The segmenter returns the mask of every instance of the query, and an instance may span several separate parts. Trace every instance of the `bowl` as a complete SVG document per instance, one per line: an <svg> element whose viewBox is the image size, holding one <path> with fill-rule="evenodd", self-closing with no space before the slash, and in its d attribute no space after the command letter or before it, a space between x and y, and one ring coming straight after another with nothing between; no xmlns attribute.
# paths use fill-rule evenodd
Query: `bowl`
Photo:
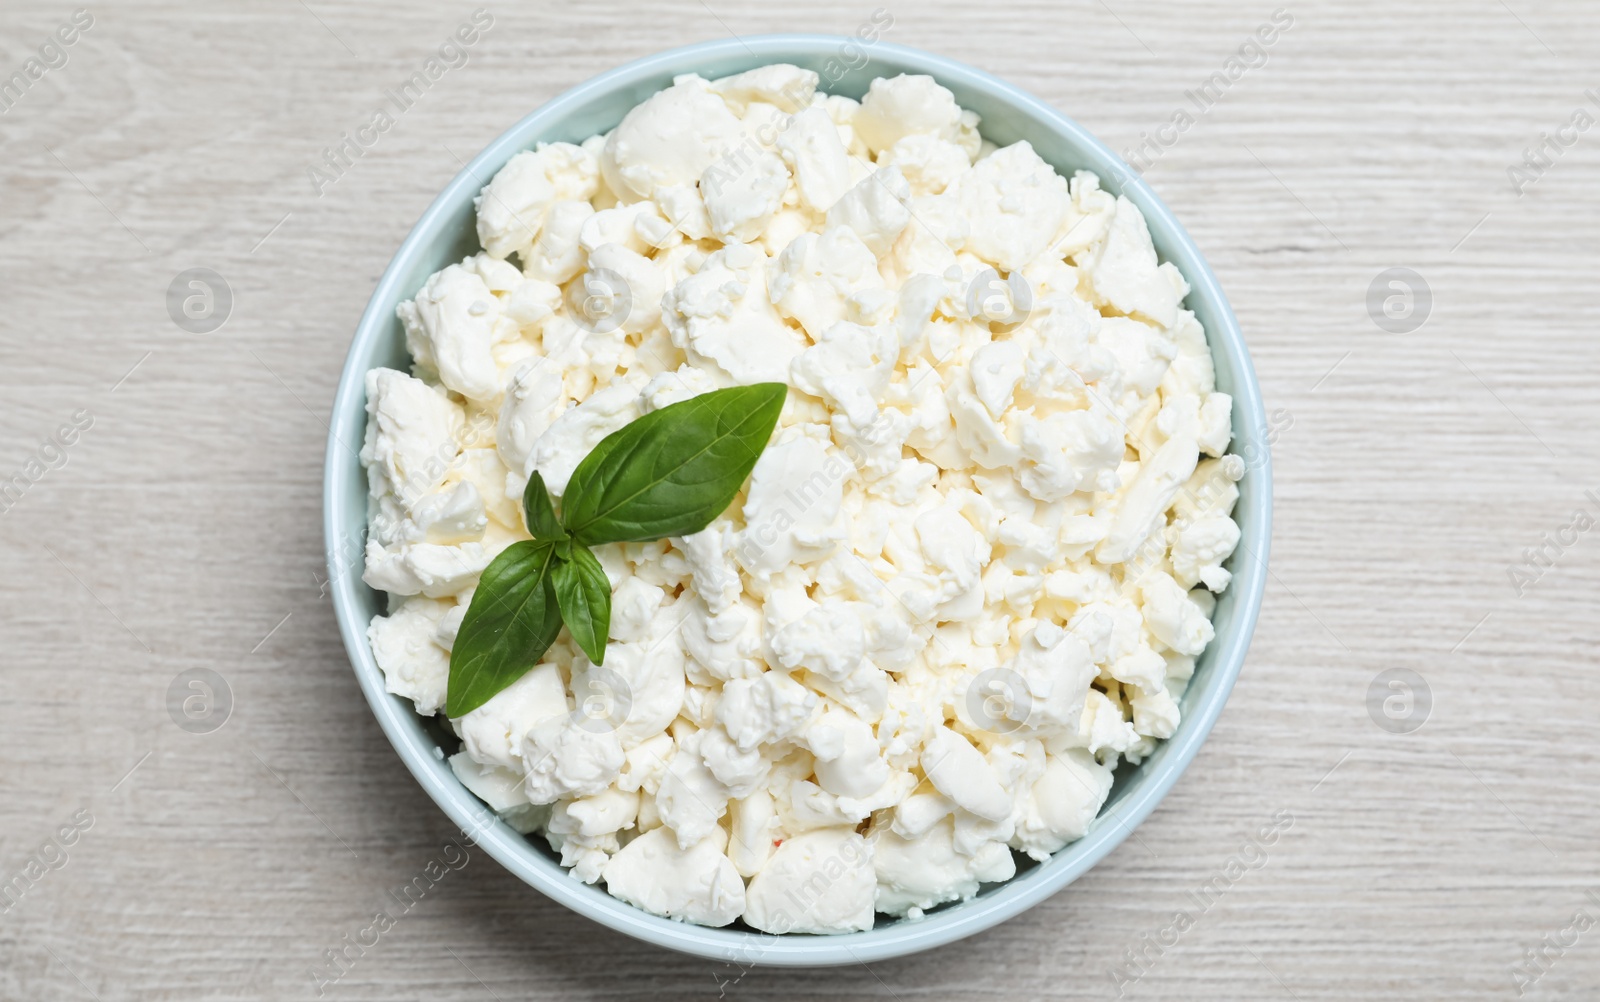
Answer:
<svg viewBox="0 0 1600 1002"><path fill-rule="evenodd" d="M508 870L550 898L606 926L657 946L742 966L826 966L875 961L946 945L1013 917L1067 886L1112 851L1146 818L1191 762L1218 717L1243 662L1262 598L1269 542L1271 493L1266 420L1256 380L1241 332L1217 281L1190 237L1148 185L1084 128L1026 92L964 64L911 48L863 38L792 34L706 42L653 55L601 74L538 108L488 145L435 199L405 239L380 280L355 333L334 401L325 467L324 516L334 610L357 677L379 723L412 774L444 812ZM360 581L361 545L366 526L366 481L356 453L365 431L363 374L378 365L405 369L409 363L395 307L414 294L433 272L478 250L472 198L511 156L541 141L578 141L613 128L627 111L686 72L714 78L777 61L817 70L823 90L860 98L873 78L906 73L930 75L953 92L958 103L981 114L984 137L1003 146L1024 138L1063 175L1082 167L1098 174L1107 190L1125 195L1143 211L1160 258L1175 264L1193 288L1186 302L1207 330L1219 388L1234 397L1232 450L1247 462L1236 512L1242 540L1229 565L1235 576L1214 610L1215 639L1199 660L1177 732L1138 766L1119 769L1112 792L1085 836L1040 864L1020 860L1016 877L913 921L880 917L871 930L834 936L772 935L741 928L706 928L651 915L569 875L543 843L530 840L502 822L461 785L445 761L453 739L448 730L416 714L409 700L388 693L365 634L371 618L385 610L384 598Z"/></svg>

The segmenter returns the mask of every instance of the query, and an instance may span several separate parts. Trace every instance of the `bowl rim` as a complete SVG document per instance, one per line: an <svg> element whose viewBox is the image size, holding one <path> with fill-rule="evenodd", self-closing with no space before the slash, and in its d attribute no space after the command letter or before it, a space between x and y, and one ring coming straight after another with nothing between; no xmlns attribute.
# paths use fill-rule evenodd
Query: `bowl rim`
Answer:
<svg viewBox="0 0 1600 1002"><path fill-rule="evenodd" d="M356 592L365 586L344 562L341 543L349 538L341 521L351 491L365 498L364 476L352 477L340 451L363 439L366 361L389 325L407 264L432 238L429 234L515 152L530 148L540 129L550 129L588 100L666 72L693 72L693 62L746 55L768 62L840 52L856 38L823 34L772 34L712 40L666 50L602 72L541 105L495 138L450 181L413 225L378 282L356 328L333 402L324 468L324 532L335 617L358 682L386 737L427 794L465 834L508 870L549 898L616 931L676 951L740 966L823 967L892 958L955 942L1014 917L1075 881L1119 845L1148 816L1186 770L1221 713L1242 665L1255 627L1265 586L1271 522L1271 468L1260 389L1237 320L1209 265L1182 225L1142 179L1088 130L1033 95L986 72L931 52L880 40L870 44L871 53L894 57L899 72L919 72L984 94L1042 121L1082 151L1090 168L1135 202L1191 286L1189 303L1205 299L1215 314L1206 331L1212 358L1226 357L1235 376L1233 446L1254 445L1258 453L1239 488L1250 518L1240 520L1242 556L1231 584L1237 605L1234 629L1213 641L1204 670L1215 676L1203 699L1187 708L1176 734L1163 743L1163 757L1126 794L1102 809L1088 833L1050 858L1058 866L1036 880L998 884L974 898L922 918L838 936L781 936L692 925L659 917L576 880L493 814L455 779L438 748L417 742L416 716L408 701L389 694L372 654Z"/></svg>

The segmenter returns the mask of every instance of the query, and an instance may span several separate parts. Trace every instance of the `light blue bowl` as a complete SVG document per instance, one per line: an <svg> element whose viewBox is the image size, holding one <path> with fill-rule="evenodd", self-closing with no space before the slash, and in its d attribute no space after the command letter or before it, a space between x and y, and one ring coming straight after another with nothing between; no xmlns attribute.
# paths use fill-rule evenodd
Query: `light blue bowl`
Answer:
<svg viewBox="0 0 1600 1002"><path fill-rule="evenodd" d="M325 468L325 526L335 613L358 680L380 724L411 772L450 818L509 870L550 898L617 931L674 950L740 965L811 966L842 965L904 955L950 943L1009 919L1065 887L1113 850L1150 813L1193 759L1220 713L1245 657L1263 593L1270 532L1271 485L1263 405L1243 337L1220 287L1188 234L1147 185L1088 131L1031 95L964 64L903 46L821 35L778 35L702 43L652 56L604 73L537 109L489 145L441 193L410 232L381 279L358 326L335 399ZM1230 564L1235 576L1215 610L1216 641L1206 650L1182 703L1183 719L1176 733L1138 767L1120 771L1110 798L1085 836L1040 865L1021 863L1016 878L914 922L881 918L872 930L839 936L771 935L736 928L708 929L650 915L566 874L542 842L534 843L497 819L459 783L446 763L438 726L417 716L408 700L388 694L366 637L367 624L385 608L383 598L360 581L360 542L365 532L366 482L356 454L365 428L363 373L379 365L404 369L409 363L395 309L435 271L478 250L472 202L482 185L513 155L541 141L578 141L613 128L628 110L688 71L712 78L783 61L817 70L827 91L860 98L873 77L928 73L953 92L958 103L981 114L983 136L1002 146L1024 138L1063 174L1082 167L1098 173L1107 189L1126 195L1143 211L1161 258L1175 264L1193 287L1187 301L1209 334L1219 388L1233 395L1234 450L1248 461L1236 513L1243 539Z"/></svg>

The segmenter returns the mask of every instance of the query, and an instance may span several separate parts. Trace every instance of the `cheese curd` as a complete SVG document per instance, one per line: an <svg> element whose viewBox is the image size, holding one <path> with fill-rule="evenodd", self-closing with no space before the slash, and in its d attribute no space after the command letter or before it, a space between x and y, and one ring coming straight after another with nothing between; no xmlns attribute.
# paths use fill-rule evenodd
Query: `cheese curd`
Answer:
<svg viewBox="0 0 1600 1002"><path fill-rule="evenodd" d="M1212 634L1213 595L1229 585L1241 462L1228 454L1232 400L1217 390L1204 330L1182 303L1189 289L1175 267L1159 261L1141 212L1085 171L1063 177L1024 141L1000 148L980 142L978 118L925 75L875 80L861 102L818 92L815 72L779 64L715 81L685 75L629 112L610 134L517 154L484 188L476 206L482 252L435 273L399 311L413 368L367 374L369 517L365 580L391 596L368 636L389 688L431 715L445 704L450 650L483 568L526 532L517 499L535 471L559 500L577 463L604 437L641 415L714 388L775 379L791 387L776 433L739 497L710 527L689 537L595 548L614 591L606 662L592 665L564 631L537 667L452 726L462 742L450 765L465 785L519 830L544 838L575 876L655 914L706 925L823 935L871 928L878 914L913 919L1015 874L1018 853L1041 861L1090 830L1121 761L1139 761L1179 726L1183 692Z"/></svg>

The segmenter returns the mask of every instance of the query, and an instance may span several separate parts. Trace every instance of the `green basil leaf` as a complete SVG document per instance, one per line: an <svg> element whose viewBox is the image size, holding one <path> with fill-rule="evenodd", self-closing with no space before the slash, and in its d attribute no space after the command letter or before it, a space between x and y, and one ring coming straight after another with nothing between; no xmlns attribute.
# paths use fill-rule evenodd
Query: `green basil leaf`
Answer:
<svg viewBox="0 0 1600 1002"><path fill-rule="evenodd" d="M578 465L564 494L563 523L578 543L586 545L609 542L644 541L699 532L727 508L750 473L773 432L788 389L783 383L765 383L708 392L650 413L606 437Z"/></svg>
<svg viewBox="0 0 1600 1002"><path fill-rule="evenodd" d="M568 535L556 515L547 489L541 475L535 470L527 483L523 498L523 507L528 530L535 540L564 540Z"/></svg>
<svg viewBox="0 0 1600 1002"><path fill-rule="evenodd" d="M590 550L580 545L571 547L570 558L557 561L551 574L562 620L586 656L595 665L602 665L608 636L611 601L611 584L601 564Z"/></svg>
<svg viewBox="0 0 1600 1002"><path fill-rule="evenodd" d="M478 707L533 668L555 640L562 622L550 572L556 559L552 543L522 540L509 546L485 569L463 620L451 653L446 705L446 715L456 719Z"/></svg>

